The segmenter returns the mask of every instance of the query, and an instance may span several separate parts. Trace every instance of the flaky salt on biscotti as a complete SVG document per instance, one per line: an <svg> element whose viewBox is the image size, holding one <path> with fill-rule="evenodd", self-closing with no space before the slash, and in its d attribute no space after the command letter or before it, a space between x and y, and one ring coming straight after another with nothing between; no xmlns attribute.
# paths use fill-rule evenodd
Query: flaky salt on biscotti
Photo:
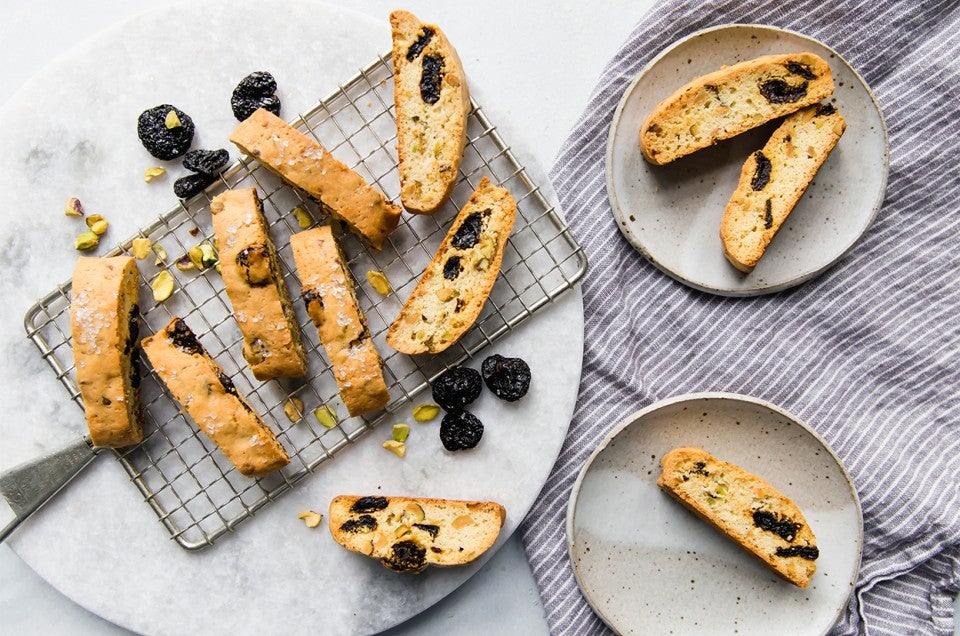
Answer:
<svg viewBox="0 0 960 636"><path fill-rule="evenodd" d="M117 448L139 443L142 439L142 416L139 398L140 376L136 361L133 357L137 344L139 330L138 285L138 270L133 257L118 256L109 258L79 257L73 274L70 306L72 342L77 378L91 440L94 445Z"/></svg>
<svg viewBox="0 0 960 636"><path fill-rule="evenodd" d="M398 139L399 167L402 203L407 210L418 213L433 213L447 200L456 182L466 142L467 117L470 110L470 99L465 73L456 51L444 34L436 25L422 23L417 17L406 11L398 10L390 14L392 33L392 59L394 70L394 94Z"/></svg>
<svg viewBox="0 0 960 636"><path fill-rule="evenodd" d="M505 509L499 503L418 498L370 496L338 496L330 503L328 519L329 527L335 540L349 550L380 559L382 564L389 569L400 572L420 572L429 565L451 566L469 563L484 553L495 543L505 518Z"/></svg>
<svg viewBox="0 0 960 636"><path fill-rule="evenodd" d="M281 468L289 463L289 457L273 432L239 393L231 380L207 352L191 330L181 318L175 317L163 330L143 340L142 347L154 370L171 394L184 408L197 425L221 450L244 476L262 476Z"/></svg>
<svg viewBox="0 0 960 636"><path fill-rule="evenodd" d="M382 408L389 402L390 396L382 373L382 361L374 345L364 314L357 301L353 280L340 248L329 226L322 226L292 235L290 241L294 259L301 281L302 292L307 311L318 330L318 334L330 362L340 395L351 417Z"/></svg>
<svg viewBox="0 0 960 636"><path fill-rule="evenodd" d="M452 345L472 326L488 297L500 270L505 244L514 224L517 210L515 201L507 190L493 185L485 176L467 203L461 210L402 310L389 329L386 338L388 344L398 351L409 354L438 353Z"/></svg>
<svg viewBox="0 0 960 636"><path fill-rule="evenodd" d="M381 248L388 234L397 227L402 209L388 200L385 195L370 185L357 173L335 158L324 147L262 107L239 125L229 138L241 151L258 159L263 166L320 203L333 216L345 222L349 229L377 249Z"/></svg>
<svg viewBox="0 0 960 636"><path fill-rule="evenodd" d="M304 375L307 370L306 356L301 340L299 328L284 280L276 250L270 238L259 197L255 188L227 190L216 196L210 204L220 261L222 279L238 325L244 340L242 353L255 377L260 380Z"/></svg>
<svg viewBox="0 0 960 636"><path fill-rule="evenodd" d="M814 53L796 53L783 55L769 55L733 65L695 79L658 104L641 125L640 144L643 155L652 164L662 165L777 118L786 115L830 96L835 88L828 63Z"/></svg>
<svg viewBox="0 0 960 636"><path fill-rule="evenodd" d="M818 104L789 115L773 134L762 150L753 153L744 164L737 188L726 208L721 223L720 234L725 256L734 267L747 273L753 270L779 229L796 205L842 135L846 126L844 119L831 104Z"/></svg>
<svg viewBox="0 0 960 636"><path fill-rule="evenodd" d="M661 460L662 473L657 483L665 491L728 537L757 557L772 570L799 587L806 588L816 569L815 560L819 555L815 536L797 506L766 481L732 464L718 460L700 448L678 448L667 453Z"/></svg>

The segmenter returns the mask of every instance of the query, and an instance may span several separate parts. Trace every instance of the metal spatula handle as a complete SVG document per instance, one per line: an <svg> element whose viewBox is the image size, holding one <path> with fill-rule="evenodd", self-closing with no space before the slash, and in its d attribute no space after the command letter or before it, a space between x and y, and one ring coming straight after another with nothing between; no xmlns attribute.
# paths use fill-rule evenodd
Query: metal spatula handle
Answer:
<svg viewBox="0 0 960 636"><path fill-rule="evenodd" d="M88 438L81 438L76 442L56 451L16 467L0 475L0 493L15 517L0 530L0 542L4 541L10 533L54 496L95 458L101 449L93 447Z"/></svg>

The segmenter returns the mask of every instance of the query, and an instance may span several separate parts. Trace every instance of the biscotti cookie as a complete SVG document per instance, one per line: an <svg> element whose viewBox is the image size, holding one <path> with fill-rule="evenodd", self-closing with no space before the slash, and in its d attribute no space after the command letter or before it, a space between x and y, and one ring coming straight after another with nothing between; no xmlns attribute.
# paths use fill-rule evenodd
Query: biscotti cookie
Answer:
<svg viewBox="0 0 960 636"><path fill-rule="evenodd" d="M743 166L737 188L726 208L721 223L720 234L726 258L738 269L744 272L752 271L781 226L800 199L845 130L845 121L831 104L823 104L809 107L788 116L761 150L752 154Z"/></svg>
<svg viewBox="0 0 960 636"><path fill-rule="evenodd" d="M453 46L437 26L424 24L415 15L398 9L389 15L392 31L392 59L394 70L394 94L398 139L399 168L402 204L408 211L419 213L433 213L446 201L456 182L466 142L467 117L470 110L470 97L462 64Z"/></svg>
<svg viewBox="0 0 960 636"><path fill-rule="evenodd" d="M460 212L397 318L390 327L386 337L387 343L396 350L408 354L437 353L448 348L466 332L478 317L498 275L506 242L514 224L517 210L515 201L506 189L494 186L485 176Z"/></svg>
<svg viewBox="0 0 960 636"><path fill-rule="evenodd" d="M361 176L331 155L326 149L262 107L238 126L229 138L241 151L258 159L263 166L321 203L326 211L336 218L343 220L353 232L379 250L388 234L397 227L402 210L365 181Z"/></svg>
<svg viewBox="0 0 960 636"><path fill-rule="evenodd" d="M280 267L278 256L269 235L260 200L255 188L239 190L228 190L215 197L210 204L220 261L222 278L244 341L242 352L255 377L260 380L304 375L308 367L298 325Z"/></svg>
<svg viewBox="0 0 960 636"><path fill-rule="evenodd" d="M176 316L163 330L143 340L142 347L154 370L170 392L199 427L221 450L244 476L262 476L281 468L289 463L289 457L271 429L265 424L243 397L239 394L232 381L209 355L183 320Z"/></svg>
<svg viewBox="0 0 960 636"><path fill-rule="evenodd" d="M364 497L339 496L331 501L328 518L329 528L335 540L348 549L380 560L385 567L398 572L420 572L429 565L448 566L469 563L481 555L495 543L505 518L505 509L500 504L489 502L373 496Z"/></svg>
<svg viewBox="0 0 960 636"><path fill-rule="evenodd" d="M774 571L799 587L807 587L816 569L815 560L819 555L815 536L797 506L764 480L732 464L721 461L699 448L678 448L667 453L661 460L662 473L657 483L666 492L758 558Z"/></svg>
<svg viewBox="0 0 960 636"><path fill-rule="evenodd" d="M695 79L656 106L641 126L640 143L643 155L649 162L661 165L819 101L833 94L834 85L830 67L823 59L813 53L797 53L784 55L768 55L730 66Z"/></svg>
<svg viewBox="0 0 960 636"><path fill-rule="evenodd" d="M291 246L295 263L300 277L304 301L309 315L318 329L318 333L332 367L341 397L351 416L382 408L389 402L390 396L383 377L381 358L376 350L363 313L356 299L353 281L339 247L328 225L291 235Z"/></svg>
<svg viewBox="0 0 960 636"><path fill-rule="evenodd" d="M72 341L77 381L82 399L91 441L96 446L121 447L139 443L142 439L142 417L139 398L140 376L136 361L132 356L137 344L139 328L138 287L138 271L134 258L120 256L109 258L80 257L74 270L70 304Z"/></svg>

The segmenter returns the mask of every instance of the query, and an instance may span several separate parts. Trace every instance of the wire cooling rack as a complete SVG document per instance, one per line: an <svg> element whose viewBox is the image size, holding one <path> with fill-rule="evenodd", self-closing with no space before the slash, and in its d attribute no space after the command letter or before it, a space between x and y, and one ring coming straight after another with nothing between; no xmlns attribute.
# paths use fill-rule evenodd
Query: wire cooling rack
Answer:
<svg viewBox="0 0 960 636"><path fill-rule="evenodd" d="M433 216L405 214L381 251L373 251L350 234L340 234L357 287L358 298L384 363L384 374L392 399L383 411L348 419L316 331L299 299L300 285L293 268L289 236L302 229L292 211L298 206L309 212L315 224L328 220L324 210L247 157L237 162L202 194L173 208L139 235L164 248L168 258L156 264L153 255L139 262L142 335L159 331L176 315L182 317L287 449L292 462L281 471L257 480L242 476L168 396L154 373L145 373L141 387L146 439L138 446L116 452L118 459L173 538L186 549L205 548L286 491L349 444L411 403L439 373L477 354L574 285L586 273L586 258L579 245L475 101L468 122L468 141L457 184L449 202ZM192 247L213 237L209 206L212 197L228 188L258 188L308 351L309 369L306 378L259 383L251 376L241 355L242 339L216 269L180 271L173 264ZM394 351L385 343L385 334L455 217L483 176L508 189L519 204L516 224L505 249L501 272L482 313L472 327L456 344L440 355L411 357ZM396 202L399 198L391 60L385 54L292 124L324 146ZM26 330L73 399L82 408L71 350L68 280L33 306L25 318ZM173 295L162 303L154 303L150 284L162 270L170 272L177 281ZM377 294L366 281L366 271L382 271L393 287L388 295ZM332 429L321 425L311 412L325 404L342 418ZM284 413L284 406L292 396L304 402L303 418L294 424ZM131 254L132 239L110 254Z"/></svg>

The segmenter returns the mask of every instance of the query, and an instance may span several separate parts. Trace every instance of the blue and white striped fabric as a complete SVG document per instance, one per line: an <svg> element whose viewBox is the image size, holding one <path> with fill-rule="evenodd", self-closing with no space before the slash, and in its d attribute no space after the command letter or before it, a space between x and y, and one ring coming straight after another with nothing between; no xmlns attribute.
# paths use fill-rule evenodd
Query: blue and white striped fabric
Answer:
<svg viewBox="0 0 960 636"><path fill-rule="evenodd" d="M953 600L960 584L960 199L960 61L960 1L920 2L790 1L691 0L659 3L635 30L605 70L582 117L563 146L551 175L568 221L592 263L584 283L585 355L578 405L561 456L521 531L553 633L603 633L606 629L579 594L566 551L564 523L569 491L584 461L610 427L624 415L665 396L717 389L748 394L774 402L814 425L844 461L860 494L864 517L864 553L857 587L837 634L953 633ZM890 173L885 201L873 225L850 253L823 275L788 292L752 298L723 298L693 291L660 273L629 245L616 229L605 190L604 155L610 121L624 89L663 46L697 30L724 23L761 23L792 29L830 44L862 74L881 104L890 136Z"/></svg>

